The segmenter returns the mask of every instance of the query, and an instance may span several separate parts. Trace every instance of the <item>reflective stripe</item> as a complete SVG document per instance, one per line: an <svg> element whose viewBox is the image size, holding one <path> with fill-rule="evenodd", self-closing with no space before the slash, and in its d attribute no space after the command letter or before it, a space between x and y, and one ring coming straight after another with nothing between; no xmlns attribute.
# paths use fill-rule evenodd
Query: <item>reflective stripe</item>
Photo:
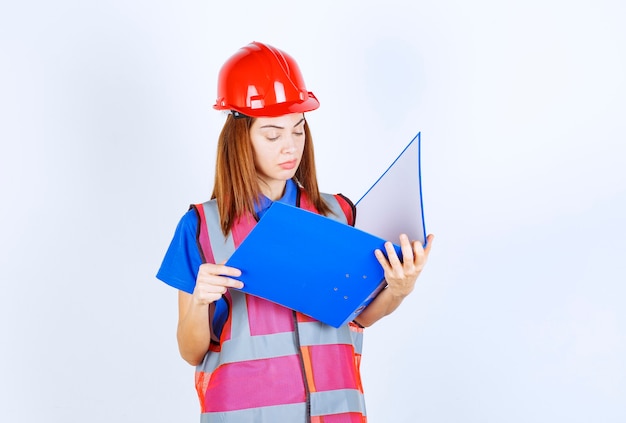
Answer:
<svg viewBox="0 0 626 423"><path fill-rule="evenodd" d="M355 349L358 354L362 354L363 342L363 328L358 327L357 325L351 322L349 324L350 332L352 339L352 343Z"/></svg>
<svg viewBox="0 0 626 423"><path fill-rule="evenodd" d="M334 195L325 193L320 193L321 196L329 206L333 214L329 217L335 220L339 221L343 223L347 223L347 219L345 215L341 206Z"/></svg>
<svg viewBox="0 0 626 423"><path fill-rule="evenodd" d="M296 404L289 404L276 406L261 407L225 412L201 413L201 423L241 423L264 422L285 422L289 423L296 422L304 422L306 411L305 403L300 403Z"/></svg>
<svg viewBox="0 0 626 423"><path fill-rule="evenodd" d="M226 260L231 256L235 249L232 233L231 231L225 239L221 231L219 213L216 200L211 200L204 203L203 206L209 238L215 261L215 263L221 263Z"/></svg>
<svg viewBox="0 0 626 423"><path fill-rule="evenodd" d="M250 338L250 334L248 318L248 312L236 312L246 310L246 295L242 292L234 289L230 290L232 302L233 316L231 333L237 334L237 337L246 338L246 339Z"/></svg>
<svg viewBox="0 0 626 423"><path fill-rule="evenodd" d="M365 403L363 394L355 390L347 389L341 389L343 390L324 391L311 393L311 416L318 416L354 412L359 412L365 415Z"/></svg>
<svg viewBox="0 0 626 423"><path fill-rule="evenodd" d="M226 363L276 357L296 354L297 352L294 347L294 337L293 332L280 333L247 338L243 337L237 337L223 343L221 351L222 355L229 358L220 361Z"/></svg>
<svg viewBox="0 0 626 423"><path fill-rule="evenodd" d="M316 321L317 322L303 322L299 323L299 329L301 338L300 342L302 346L315 345L338 344L345 344L352 345L353 341L352 334L348 331L342 330L338 330L332 327Z"/></svg>
<svg viewBox="0 0 626 423"><path fill-rule="evenodd" d="M212 373L219 365L228 363L293 355L298 353L294 346L294 336L293 332L281 333L248 338L244 337L237 337L223 343L219 353L210 353L206 355L204 360L201 364L197 366L197 370L207 373Z"/></svg>

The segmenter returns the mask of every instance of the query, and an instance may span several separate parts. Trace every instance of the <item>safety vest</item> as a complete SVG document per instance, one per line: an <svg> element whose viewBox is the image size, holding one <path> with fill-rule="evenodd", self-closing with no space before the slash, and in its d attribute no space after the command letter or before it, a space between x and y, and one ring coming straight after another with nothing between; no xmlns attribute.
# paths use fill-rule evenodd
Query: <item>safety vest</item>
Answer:
<svg viewBox="0 0 626 423"><path fill-rule="evenodd" d="M228 317L222 330L219 343L212 342L203 362L196 367L196 388L201 405L201 423L240 423L259 422L360 423L367 422L360 370L363 329L352 322L337 329L300 313L258 297L230 288L224 297L228 305ZM200 218L198 242L205 262L218 263L228 259L257 222L251 215L240 217L226 238L221 231L216 201L212 200L195 206ZM340 195L321 194L334 212L328 217L353 225L351 204ZM317 213L303 191L299 189L297 206Z"/></svg>

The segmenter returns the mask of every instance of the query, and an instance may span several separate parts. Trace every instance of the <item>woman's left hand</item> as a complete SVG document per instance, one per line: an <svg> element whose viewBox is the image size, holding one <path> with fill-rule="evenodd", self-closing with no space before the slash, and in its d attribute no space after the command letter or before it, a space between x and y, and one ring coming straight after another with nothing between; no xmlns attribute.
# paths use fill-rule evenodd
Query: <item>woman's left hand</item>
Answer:
<svg viewBox="0 0 626 423"><path fill-rule="evenodd" d="M387 289L392 296L399 298L404 298L411 293L415 285L417 279L427 261L434 235L428 235L426 248L423 247L420 241L410 241L405 233L400 236L400 246L402 254L402 261L397 255L392 243L388 241L384 246L387 254L387 258L380 249L376 249L375 254L384 271L385 280L388 284Z"/></svg>

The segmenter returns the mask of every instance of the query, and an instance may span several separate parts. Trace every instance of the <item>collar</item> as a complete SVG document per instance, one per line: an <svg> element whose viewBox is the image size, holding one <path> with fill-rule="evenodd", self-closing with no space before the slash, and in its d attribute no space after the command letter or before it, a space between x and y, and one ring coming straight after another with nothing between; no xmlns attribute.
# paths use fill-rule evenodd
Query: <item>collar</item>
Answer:
<svg viewBox="0 0 626 423"><path fill-rule="evenodd" d="M297 194L297 186L295 182L291 179L287 180L284 193L282 197L276 201L289 205L296 206ZM254 203L254 208L257 215L260 219L270 206L274 202L264 195L261 195L259 204Z"/></svg>

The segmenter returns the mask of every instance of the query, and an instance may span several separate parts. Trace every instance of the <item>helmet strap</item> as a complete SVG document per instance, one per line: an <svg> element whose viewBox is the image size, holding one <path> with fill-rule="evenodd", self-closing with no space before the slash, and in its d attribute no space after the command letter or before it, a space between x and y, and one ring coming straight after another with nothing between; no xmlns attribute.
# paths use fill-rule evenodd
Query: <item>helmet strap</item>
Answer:
<svg viewBox="0 0 626 423"><path fill-rule="evenodd" d="M243 114L235 110L232 110L230 111L234 118L236 119L249 118L249 116Z"/></svg>

